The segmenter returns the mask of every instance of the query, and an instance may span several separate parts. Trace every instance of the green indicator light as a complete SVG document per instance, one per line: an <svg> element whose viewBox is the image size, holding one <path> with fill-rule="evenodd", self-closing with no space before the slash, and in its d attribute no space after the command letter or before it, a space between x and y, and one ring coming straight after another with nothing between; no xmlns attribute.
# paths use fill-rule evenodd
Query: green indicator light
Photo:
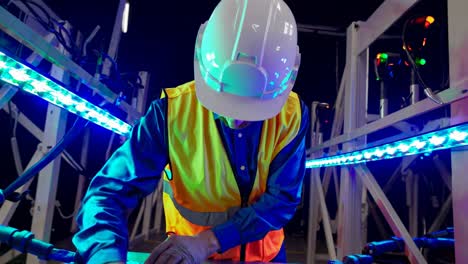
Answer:
<svg viewBox="0 0 468 264"><path fill-rule="evenodd" d="M423 58L416 58L416 64L423 66L425 65L427 61Z"/></svg>

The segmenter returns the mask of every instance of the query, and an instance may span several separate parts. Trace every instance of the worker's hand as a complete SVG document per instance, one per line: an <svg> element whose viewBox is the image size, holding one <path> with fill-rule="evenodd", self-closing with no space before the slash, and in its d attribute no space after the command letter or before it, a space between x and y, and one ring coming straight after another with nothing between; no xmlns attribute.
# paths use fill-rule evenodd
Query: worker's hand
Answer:
<svg viewBox="0 0 468 264"><path fill-rule="evenodd" d="M145 264L197 264L202 262L219 249L219 243L213 232L210 230L202 232L196 236L184 236L172 235L154 249L149 257L145 262Z"/></svg>

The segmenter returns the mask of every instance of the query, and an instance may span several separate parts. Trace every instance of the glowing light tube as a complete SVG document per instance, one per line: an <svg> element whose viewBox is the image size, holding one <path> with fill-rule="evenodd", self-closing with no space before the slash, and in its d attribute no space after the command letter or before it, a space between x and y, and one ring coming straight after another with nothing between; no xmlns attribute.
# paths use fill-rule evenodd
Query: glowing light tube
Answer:
<svg viewBox="0 0 468 264"><path fill-rule="evenodd" d="M114 132L125 136L130 134L131 126L123 121L75 94L27 66L15 60L4 53L0 52L0 80L4 81L12 85L20 87L22 90L38 96L49 102L92 122Z"/></svg>
<svg viewBox="0 0 468 264"><path fill-rule="evenodd" d="M457 126L444 129L437 131L424 134L386 144L379 146L342 154L335 155L316 159L310 159L306 161L306 168L315 168L347 165L361 163L378 160L390 159L405 156L428 153L438 150L458 147L468 145L468 124L463 124Z"/></svg>

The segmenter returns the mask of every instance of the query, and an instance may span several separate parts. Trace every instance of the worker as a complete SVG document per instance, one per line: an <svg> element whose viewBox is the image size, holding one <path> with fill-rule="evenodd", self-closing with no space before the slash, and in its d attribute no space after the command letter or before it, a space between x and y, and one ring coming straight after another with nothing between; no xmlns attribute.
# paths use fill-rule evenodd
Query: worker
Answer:
<svg viewBox="0 0 468 264"><path fill-rule="evenodd" d="M194 61L194 81L166 89L162 98L153 101L147 112L133 129L127 141L120 146L92 180L83 201L77 220L79 230L72 240L86 263L125 263L128 245L127 217L129 209L135 208L142 198L155 190L159 181L163 181L163 201L167 239L154 249L145 263L200 263L208 259L237 261L286 262L283 228L293 216L299 203L305 168L305 137L309 122L309 114L306 106L292 90L297 76L300 60L295 19L289 7L281 0L221 0L206 23L200 27L196 41Z"/></svg>

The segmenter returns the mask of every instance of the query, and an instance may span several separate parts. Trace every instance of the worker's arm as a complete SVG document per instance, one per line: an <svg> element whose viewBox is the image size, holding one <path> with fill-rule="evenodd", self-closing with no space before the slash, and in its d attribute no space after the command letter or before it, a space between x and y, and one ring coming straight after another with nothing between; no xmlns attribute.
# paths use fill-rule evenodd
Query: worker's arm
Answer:
<svg viewBox="0 0 468 264"><path fill-rule="evenodd" d="M212 229L219 242L220 248L219 252L223 252L235 246L261 239L271 230L277 230L283 227L294 215L297 205L299 204L303 179L305 172L305 138L309 124L309 115L307 107L301 102L301 125L297 136L284 148L279 152L270 165L268 182L267 183L267 190L257 202L248 207L240 209L230 220Z"/></svg>
<svg viewBox="0 0 468 264"><path fill-rule="evenodd" d="M125 262L126 258L128 243L127 216L129 209L136 207L140 199L155 190L162 171L167 162L167 147L164 140L165 132L165 117L164 113L166 99L154 101L146 114L134 128L129 139L121 146L115 152L93 179L83 200L81 208L77 217L77 221L80 231L74 236L73 241L79 253L86 263L99 264L111 262Z"/></svg>

